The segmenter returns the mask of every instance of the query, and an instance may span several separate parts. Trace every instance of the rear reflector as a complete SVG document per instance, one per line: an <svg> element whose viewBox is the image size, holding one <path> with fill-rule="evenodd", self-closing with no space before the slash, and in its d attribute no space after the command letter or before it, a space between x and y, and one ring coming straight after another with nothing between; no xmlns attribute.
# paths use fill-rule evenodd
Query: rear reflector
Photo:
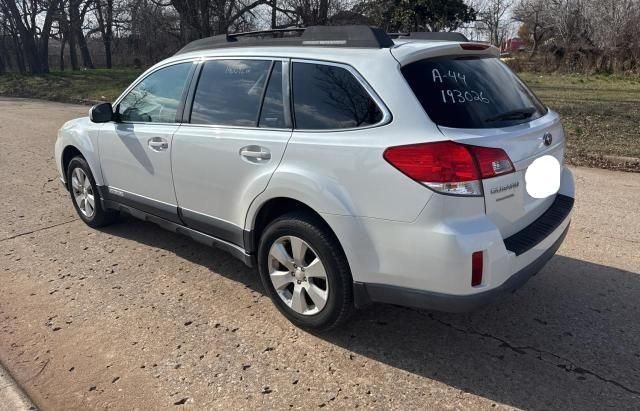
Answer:
<svg viewBox="0 0 640 411"><path fill-rule="evenodd" d="M509 173L514 171L513 165L505 152L501 149L467 145L449 141L436 142L392 147L385 150L384 157L386 161L411 178L427 186L436 191L448 194L478 196L482 195L481 179Z"/></svg>
<svg viewBox="0 0 640 411"><path fill-rule="evenodd" d="M479 251L472 254L472 268L471 285L475 287L476 286L481 285L483 277L483 251Z"/></svg>

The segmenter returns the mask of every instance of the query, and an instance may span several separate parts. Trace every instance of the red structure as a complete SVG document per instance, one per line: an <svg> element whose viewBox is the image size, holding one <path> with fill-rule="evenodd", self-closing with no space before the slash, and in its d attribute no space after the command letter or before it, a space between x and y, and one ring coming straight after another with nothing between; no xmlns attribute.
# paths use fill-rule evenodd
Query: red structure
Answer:
<svg viewBox="0 0 640 411"><path fill-rule="evenodd" d="M506 53L513 53L525 50L525 45L523 41L518 36L513 38L509 39L503 41L500 48L501 52Z"/></svg>

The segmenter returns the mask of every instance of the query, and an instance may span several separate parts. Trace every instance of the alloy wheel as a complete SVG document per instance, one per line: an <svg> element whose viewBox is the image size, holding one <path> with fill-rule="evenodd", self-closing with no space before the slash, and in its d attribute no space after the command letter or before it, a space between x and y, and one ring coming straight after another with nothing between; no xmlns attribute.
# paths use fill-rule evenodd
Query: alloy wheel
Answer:
<svg viewBox="0 0 640 411"><path fill-rule="evenodd" d="M92 218L95 213L95 196L89 179L86 173L80 167L73 169L71 183L74 201L82 214L87 218Z"/></svg>
<svg viewBox="0 0 640 411"><path fill-rule="evenodd" d="M309 244L297 236L284 236L277 239L270 248L268 259L269 275L276 292L284 303L298 314L307 315L313 315L319 313L326 305L329 294L329 285L325 268L317 254Z"/></svg>

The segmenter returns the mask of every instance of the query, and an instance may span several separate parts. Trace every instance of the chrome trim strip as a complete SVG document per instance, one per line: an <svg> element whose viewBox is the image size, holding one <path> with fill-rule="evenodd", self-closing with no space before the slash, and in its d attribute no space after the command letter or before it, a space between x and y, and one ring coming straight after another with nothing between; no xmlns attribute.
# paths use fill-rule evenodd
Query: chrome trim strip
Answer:
<svg viewBox="0 0 640 411"><path fill-rule="evenodd" d="M162 204L173 207L178 207L176 206L178 205L169 203L155 199L128 191L114 186L105 185L107 189L107 190L112 189L117 190L125 194L127 194L135 198L136 197L148 200L154 202Z"/></svg>
<svg viewBox="0 0 640 411"><path fill-rule="evenodd" d="M108 200L106 202L109 207L129 214L136 218L157 224L163 228L176 233L185 235L200 243L210 246L216 247L228 252L235 257L244 262L247 266L252 267L255 263L254 257L246 252L244 248L229 242L182 225L148 213L131 206L114 201Z"/></svg>
<svg viewBox="0 0 640 411"><path fill-rule="evenodd" d="M187 209L181 208L179 210L181 222L188 227L231 243L238 245L244 245L244 229L236 225L236 224Z"/></svg>
<svg viewBox="0 0 640 411"><path fill-rule="evenodd" d="M293 129L289 128L275 128L257 127L239 126L223 125L201 124L183 123L178 124L182 127L199 127L204 128L227 129L245 130L258 131L276 131L287 132L291 133ZM155 124L160 124L158 123L152 123Z"/></svg>
<svg viewBox="0 0 640 411"><path fill-rule="evenodd" d="M231 225L235 226L241 230L245 229L244 228L239 226L236 224L227 220L215 217L199 212L184 207L180 207L182 211L186 211L207 218Z"/></svg>

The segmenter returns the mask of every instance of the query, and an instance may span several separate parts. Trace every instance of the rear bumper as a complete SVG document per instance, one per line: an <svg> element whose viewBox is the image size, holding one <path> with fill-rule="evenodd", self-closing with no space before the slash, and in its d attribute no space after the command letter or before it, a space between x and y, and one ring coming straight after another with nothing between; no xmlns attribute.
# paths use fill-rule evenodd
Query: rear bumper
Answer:
<svg viewBox="0 0 640 411"><path fill-rule="evenodd" d="M563 168L560 190L549 208L534 221L506 239L496 225L486 214L484 199L479 197L463 198L434 194L416 220L409 223L376 219L322 214L339 239L347 257L353 276L356 306L364 306L371 302L385 302L451 311L464 311L484 303L520 286L549 259L560 245L570 222L575 188L571 170ZM483 277L480 285L471 285L472 255L476 252L483 252Z"/></svg>
<svg viewBox="0 0 640 411"><path fill-rule="evenodd" d="M354 299L357 307L363 307L375 302L399 305L425 309L449 312L466 312L500 299L505 296L514 292L527 282L533 275L537 274L556 252L565 238L569 228L568 223L562 233L552 245L533 261L510 277L501 285L483 292L467 295L453 295L381 284L354 282Z"/></svg>

